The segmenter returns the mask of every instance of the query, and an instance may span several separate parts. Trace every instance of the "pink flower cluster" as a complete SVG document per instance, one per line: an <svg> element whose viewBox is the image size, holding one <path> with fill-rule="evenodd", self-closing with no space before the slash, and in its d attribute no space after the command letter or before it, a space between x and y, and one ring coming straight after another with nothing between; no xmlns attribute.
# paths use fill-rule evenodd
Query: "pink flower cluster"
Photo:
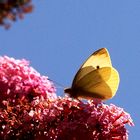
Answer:
<svg viewBox="0 0 140 140"><path fill-rule="evenodd" d="M31 100L35 97L41 97L41 96L45 99L51 99L49 100L56 98L55 89L53 85L48 79L48 77L42 76L34 69L31 67L29 67L29 62L23 59L24 60L15 60L14 58L10 58L6 56L2 57L0 57L0 104L5 100L9 102L15 103L19 100L18 99L22 100L25 98L29 100Z"/></svg>
<svg viewBox="0 0 140 140"><path fill-rule="evenodd" d="M24 14L29 13L32 11L33 7L31 4L31 0L0 0L0 24L4 26L5 28L9 28L10 26L10 25L8 21L8 20L15 21L16 21L17 18L21 18L22 19Z"/></svg>
<svg viewBox="0 0 140 140"><path fill-rule="evenodd" d="M37 71L32 68L26 60L17 60L4 56L6 57L0 57L0 139L8 140L11 139L22 139L26 140L30 139L41 140L100 140L128 140L128 132L124 125L128 124L133 127L133 122L129 114L122 109L112 104L111 105L107 105L103 103L98 103L94 101L84 102L77 100L72 99L66 96L62 98L63 97L57 97L55 93L55 89L52 83L45 76L41 76Z"/></svg>

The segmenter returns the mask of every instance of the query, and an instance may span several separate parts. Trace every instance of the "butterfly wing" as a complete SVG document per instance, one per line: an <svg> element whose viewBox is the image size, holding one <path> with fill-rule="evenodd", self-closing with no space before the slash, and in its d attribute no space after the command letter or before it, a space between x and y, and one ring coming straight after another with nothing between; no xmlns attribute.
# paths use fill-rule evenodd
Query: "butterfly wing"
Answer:
<svg viewBox="0 0 140 140"><path fill-rule="evenodd" d="M119 75L117 71L112 67L102 67L104 68L97 69L90 72L84 76L75 84L74 84L72 88L77 90L79 92L76 92L77 96L76 94L77 97L90 98L99 98L104 100L107 99L112 98L115 94L118 88L119 82Z"/></svg>
<svg viewBox="0 0 140 140"><path fill-rule="evenodd" d="M80 68L76 75L75 76L74 80L73 81L72 86L75 84L82 78L92 71L98 68L106 67L110 67L112 66L110 57L108 52L106 48L101 48L103 49L100 49L93 53L84 63Z"/></svg>

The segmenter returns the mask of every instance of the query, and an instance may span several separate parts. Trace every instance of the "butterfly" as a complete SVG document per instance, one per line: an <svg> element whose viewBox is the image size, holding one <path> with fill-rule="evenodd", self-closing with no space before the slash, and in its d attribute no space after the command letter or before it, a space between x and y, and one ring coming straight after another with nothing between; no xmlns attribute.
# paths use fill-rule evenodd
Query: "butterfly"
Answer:
<svg viewBox="0 0 140 140"><path fill-rule="evenodd" d="M70 97L74 98L78 98L91 99L95 98L103 100L106 100L111 98L115 95L119 85L120 77L119 79L119 74L116 69L112 66L110 56L107 49L105 48L101 48L93 53L83 64L80 68L75 76L71 87L69 88L64 89L64 92L70 95Z"/></svg>

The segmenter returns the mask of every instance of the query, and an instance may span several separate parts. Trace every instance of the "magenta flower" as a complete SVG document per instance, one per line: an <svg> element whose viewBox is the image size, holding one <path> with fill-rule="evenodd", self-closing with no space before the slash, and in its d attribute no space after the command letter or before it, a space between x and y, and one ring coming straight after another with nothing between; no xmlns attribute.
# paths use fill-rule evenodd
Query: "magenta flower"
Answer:
<svg viewBox="0 0 140 140"><path fill-rule="evenodd" d="M17 60L4 56L6 57L0 57L0 96L0 138L5 140L10 139L24 139L47 140L98 140L128 140L128 132L124 125L128 124L133 127L133 122L129 114L122 109L112 104L111 105L107 105L103 103L98 103L94 101L90 101L86 103L81 101L72 99L66 96L62 98L63 97L57 97L55 93L55 88L52 82L49 81L47 77L40 75L37 71L32 68L26 60Z"/></svg>
<svg viewBox="0 0 140 140"><path fill-rule="evenodd" d="M9 28L10 26L10 22L9 24L8 20L14 21L18 20L16 19L18 18L22 19L24 15L24 14L29 13L32 11L33 7L31 4L31 0L0 0L0 24L4 26L5 28Z"/></svg>

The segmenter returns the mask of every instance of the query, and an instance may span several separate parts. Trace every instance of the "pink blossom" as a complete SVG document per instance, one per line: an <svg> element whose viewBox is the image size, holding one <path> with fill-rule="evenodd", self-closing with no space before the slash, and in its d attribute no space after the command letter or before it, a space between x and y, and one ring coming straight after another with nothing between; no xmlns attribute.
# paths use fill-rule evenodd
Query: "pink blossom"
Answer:
<svg viewBox="0 0 140 140"><path fill-rule="evenodd" d="M48 77L42 76L34 69L33 68L29 66L29 62L23 59L24 60L15 60L14 58L10 58L6 56L2 57L0 57L0 92L1 96L0 100L1 102L6 100L7 101L14 103L19 99L21 100L25 98L29 100L31 100L35 97L42 97L51 100L55 98L56 98L55 89L53 85L48 79Z"/></svg>
<svg viewBox="0 0 140 140"><path fill-rule="evenodd" d="M125 127L126 124L132 126L134 125L130 115L121 108L116 106L112 104L108 105L101 102L94 101L83 102L66 96L64 97L60 97L56 96L54 87L53 83L48 80L48 77L42 76L35 70L30 66L28 61L24 60L16 60L13 58L6 57L0 57L0 96L0 138L5 140L10 139L24 139L47 140L103 140L128 140L128 131Z"/></svg>

